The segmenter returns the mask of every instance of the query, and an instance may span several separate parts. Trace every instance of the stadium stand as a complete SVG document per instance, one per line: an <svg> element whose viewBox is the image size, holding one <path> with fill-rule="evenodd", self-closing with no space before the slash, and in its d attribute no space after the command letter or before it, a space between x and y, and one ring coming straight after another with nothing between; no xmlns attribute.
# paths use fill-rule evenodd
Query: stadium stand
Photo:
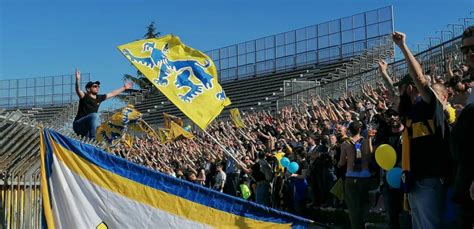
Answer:
<svg viewBox="0 0 474 229"><path fill-rule="evenodd" d="M59 129L68 118L74 117L78 104L72 104L22 108L0 108L0 171L1 197L3 205L0 213L8 222L9 227L39 227L41 223L41 197L38 190L39 182L39 135L38 127L40 122L44 125ZM293 95L300 95L306 99L311 92L320 93L321 97L328 96L335 98L343 92L338 89L343 81L346 86L343 91L359 91L362 84L368 83L372 85L376 85L378 72L373 65L376 60L389 58L393 51L393 47L380 45L380 51L366 50L358 56L322 65L314 66L240 80L223 82L223 86L233 103L229 108L237 107L244 111L256 107L260 103L270 103L265 108L278 108L277 102ZM167 100L161 93L154 92L147 95L143 93L130 98L144 115L145 120L151 124L158 125L162 122L162 111L178 116L182 116L178 109ZM458 56L457 62L461 63L463 55L459 51L460 36L418 53L417 56L425 71L430 70L430 65L444 66L447 55ZM319 82L317 87L285 94L284 89L284 83L289 82L305 82L303 81ZM390 64L391 74L398 79L407 73L404 59ZM91 144L98 145L97 142L74 136L70 131L63 133ZM290 104L297 106L294 100L289 100ZM24 195L26 199L14 198ZM21 213L21 217L15 217ZM323 90L313 90L318 88ZM226 116L224 112L221 116ZM1 220L0 225L4 225Z"/></svg>
<svg viewBox="0 0 474 229"><path fill-rule="evenodd" d="M274 92L278 93L282 90L283 80L298 78L301 74L306 73L307 69L303 69L301 70L296 70L288 73L284 73L263 77L257 77L249 79L221 83L227 94L231 99L232 104L229 108L237 107L244 109L255 106L266 97L271 96ZM156 125L162 123L162 111L179 117L184 117L182 114L174 105L170 104L165 96L158 92L150 95L141 102L136 104L136 108L140 111L145 114L145 119L148 123ZM331 71L337 67L341 66L340 62L335 64L319 67L321 76Z"/></svg>
<svg viewBox="0 0 474 229"><path fill-rule="evenodd" d="M283 87L284 82L289 80L300 81L317 81L324 85L329 82L337 80L344 73L367 70L379 59L384 59L389 56L390 52L393 52L385 37L380 43L369 50L364 50L357 56L343 60L335 61L319 65L311 65L305 68L297 69L280 73L276 73L240 80L227 81L221 83L227 94L231 99L232 103L224 112L220 118L227 116L227 110L233 108L238 108L243 111L248 110L252 110L256 107L265 104L262 108L274 111L278 109L277 104L277 99L283 97ZM158 92L154 92L149 95L142 101L135 104L136 108L143 113L146 121L152 125L160 125L163 121L162 113L165 112L180 117L185 117L174 105L170 104L165 96ZM358 68L354 68L357 64Z"/></svg>
<svg viewBox="0 0 474 229"><path fill-rule="evenodd" d="M72 103L57 105L49 105L36 107L32 107L14 108L5 109L6 112L19 110L23 114L30 117L31 119L35 119L36 121L41 123L54 125L56 123L63 123L70 120L69 119L74 113L77 109L77 102Z"/></svg>

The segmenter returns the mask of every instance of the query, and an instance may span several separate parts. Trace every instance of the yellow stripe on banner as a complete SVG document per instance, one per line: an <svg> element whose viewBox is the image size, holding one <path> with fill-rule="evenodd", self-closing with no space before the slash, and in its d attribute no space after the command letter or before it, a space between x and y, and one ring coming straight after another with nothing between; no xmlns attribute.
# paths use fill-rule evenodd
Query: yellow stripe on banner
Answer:
<svg viewBox="0 0 474 229"><path fill-rule="evenodd" d="M40 144L41 166L41 188L43 203L43 207L44 213L48 228L54 229L55 227L54 221L52 213L51 204L49 197L48 183L46 175L46 167L45 162L46 148L44 140L44 132L42 128L40 131Z"/></svg>
<svg viewBox="0 0 474 229"><path fill-rule="evenodd" d="M212 208L203 205L153 188L128 179L94 165L55 142L50 137L53 150L56 157L75 173L85 178L95 184L103 188L120 195L136 201L187 219L216 227L223 227L222 222L227 222L225 227L231 227L240 228L244 227L259 228L291 228L291 224L281 224L261 221L236 215Z"/></svg>

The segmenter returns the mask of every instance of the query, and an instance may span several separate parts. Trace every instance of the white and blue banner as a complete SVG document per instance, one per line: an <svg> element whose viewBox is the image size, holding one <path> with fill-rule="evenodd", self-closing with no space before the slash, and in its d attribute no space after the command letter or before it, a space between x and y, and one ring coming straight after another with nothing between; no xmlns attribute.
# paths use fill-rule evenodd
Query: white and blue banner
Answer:
<svg viewBox="0 0 474 229"><path fill-rule="evenodd" d="M44 129L41 134L41 158L42 188L45 225L49 228L89 228L93 229L112 228L306 228L312 221L237 198L157 172L130 162L92 146L79 142L48 129Z"/></svg>

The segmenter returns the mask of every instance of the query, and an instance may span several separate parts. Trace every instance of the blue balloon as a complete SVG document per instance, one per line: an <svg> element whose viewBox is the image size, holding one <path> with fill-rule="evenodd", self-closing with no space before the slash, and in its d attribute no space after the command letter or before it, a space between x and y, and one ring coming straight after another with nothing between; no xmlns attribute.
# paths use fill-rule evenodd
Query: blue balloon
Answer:
<svg viewBox="0 0 474 229"><path fill-rule="evenodd" d="M280 161L281 165L286 168L287 167L290 165L290 161L287 157L283 157Z"/></svg>
<svg viewBox="0 0 474 229"><path fill-rule="evenodd" d="M298 171L299 167L298 163L294 162L291 162L289 166L288 167L289 172L292 173L296 173Z"/></svg>
<svg viewBox="0 0 474 229"><path fill-rule="evenodd" d="M395 167L388 171L388 172L386 175L386 179L390 187L394 188L399 189L401 185L401 180L402 170L399 168Z"/></svg>

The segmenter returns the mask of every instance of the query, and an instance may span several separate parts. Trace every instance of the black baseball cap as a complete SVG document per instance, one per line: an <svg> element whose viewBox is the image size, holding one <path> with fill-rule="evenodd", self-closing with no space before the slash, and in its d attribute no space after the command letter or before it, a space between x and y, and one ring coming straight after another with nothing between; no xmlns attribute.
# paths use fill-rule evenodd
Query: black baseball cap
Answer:
<svg viewBox="0 0 474 229"><path fill-rule="evenodd" d="M100 85L100 82L98 81L94 81L96 82L89 81L86 85L85 87L86 89L92 87L94 84L99 85Z"/></svg>
<svg viewBox="0 0 474 229"><path fill-rule="evenodd" d="M393 86L397 86L406 85L413 84L413 80L410 75L405 75L401 80L393 84Z"/></svg>

